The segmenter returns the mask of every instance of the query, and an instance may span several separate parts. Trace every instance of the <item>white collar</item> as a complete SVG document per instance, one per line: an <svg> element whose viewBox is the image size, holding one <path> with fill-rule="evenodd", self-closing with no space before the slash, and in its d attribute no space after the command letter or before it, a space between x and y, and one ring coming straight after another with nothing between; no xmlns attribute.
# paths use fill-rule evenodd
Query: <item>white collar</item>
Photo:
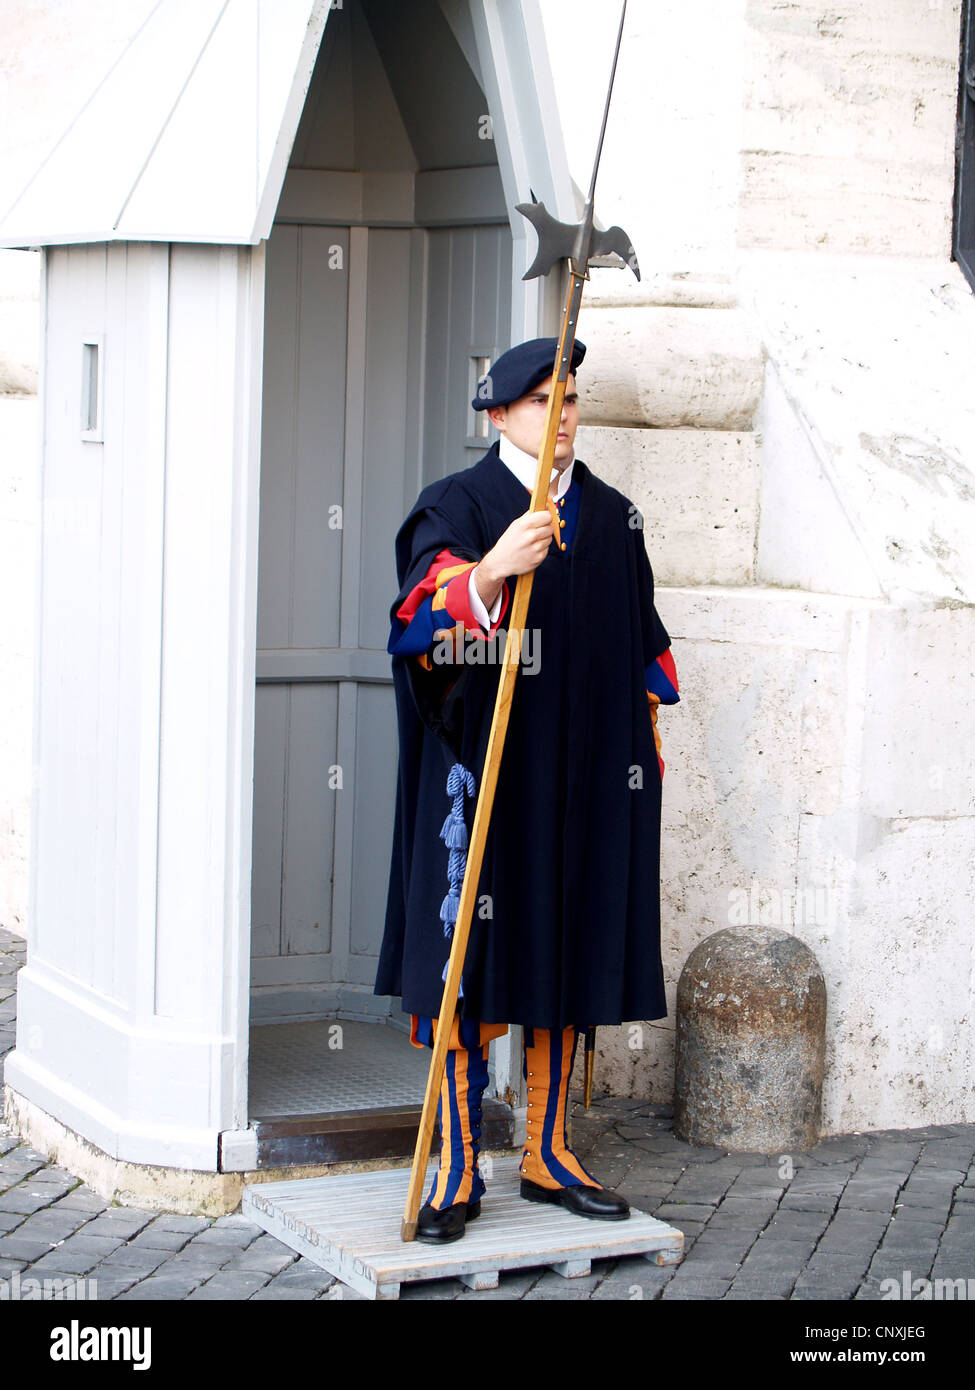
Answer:
<svg viewBox="0 0 975 1390"><path fill-rule="evenodd" d="M501 459L527 489L532 492L534 488L538 466L537 459L513 444L503 433L499 439L499 450ZM566 493L570 485L575 461L574 457L561 474L557 483L556 500Z"/></svg>

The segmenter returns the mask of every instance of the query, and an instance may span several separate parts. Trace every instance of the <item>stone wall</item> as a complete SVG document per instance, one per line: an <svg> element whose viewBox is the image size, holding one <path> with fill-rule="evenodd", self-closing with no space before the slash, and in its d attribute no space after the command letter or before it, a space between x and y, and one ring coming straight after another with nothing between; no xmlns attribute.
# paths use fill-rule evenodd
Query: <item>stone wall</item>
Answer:
<svg viewBox="0 0 975 1390"><path fill-rule="evenodd" d="M961 0L846 0L829 8L815 0L747 0L739 245L746 247L868 252L906 256L950 254L956 108L959 80Z"/></svg>
<svg viewBox="0 0 975 1390"><path fill-rule="evenodd" d="M730 56L716 88L738 100L725 108L719 142L705 152L685 141L686 172L667 189L708 185L731 128L738 139L738 181L716 177L713 239L669 236L665 261L645 257L643 286L598 271L587 297L583 335L591 350L579 379L585 421L578 452L642 508L661 615L672 637L683 701L659 714L665 763L662 892L664 949L671 1017L600 1032L597 1088L667 1101L673 1080L673 1006L678 973L694 945L714 930L748 922L785 927L808 943L823 964L829 998L825 1133L973 1118L971 1016L975 737L975 573L969 541L975 530L974 297L949 255L961 14L958 3L858 3L827 12L807 3L749 3L721 9ZM654 130L671 135L675 101L695 136L708 128L688 90L665 84ZM667 12L652 21L676 68L685 60L683 21ZM623 83L621 125L635 130L641 101ZM725 197L734 182L736 231L728 242ZM611 214L631 231L630 202L621 195ZM677 228L669 197L658 208L668 235ZM631 200L638 213L647 189L636 178ZM705 37L699 90L708 86Z"/></svg>

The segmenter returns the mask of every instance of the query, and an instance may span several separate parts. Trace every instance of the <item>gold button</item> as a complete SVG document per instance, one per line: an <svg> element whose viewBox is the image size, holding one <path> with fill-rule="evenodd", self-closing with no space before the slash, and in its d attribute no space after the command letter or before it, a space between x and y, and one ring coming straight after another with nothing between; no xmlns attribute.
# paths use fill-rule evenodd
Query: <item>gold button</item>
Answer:
<svg viewBox="0 0 975 1390"><path fill-rule="evenodd" d="M561 521L560 519L560 528L564 528L566 523L565 522L563 518Z"/></svg>
<svg viewBox="0 0 975 1390"><path fill-rule="evenodd" d="M561 549L564 550L566 549L566 543L562 541L561 545Z"/></svg>

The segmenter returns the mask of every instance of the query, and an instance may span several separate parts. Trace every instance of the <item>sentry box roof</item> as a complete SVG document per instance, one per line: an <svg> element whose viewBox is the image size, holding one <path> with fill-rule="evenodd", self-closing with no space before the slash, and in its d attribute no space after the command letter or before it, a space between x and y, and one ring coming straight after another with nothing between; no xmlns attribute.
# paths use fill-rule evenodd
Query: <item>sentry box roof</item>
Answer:
<svg viewBox="0 0 975 1390"><path fill-rule="evenodd" d="M29 0L14 0L5 6L3 55L0 59L5 112L0 131L0 245L8 247L119 240L255 243L268 236L315 60L330 11L329 0L101 0L80 0L41 7Z"/></svg>

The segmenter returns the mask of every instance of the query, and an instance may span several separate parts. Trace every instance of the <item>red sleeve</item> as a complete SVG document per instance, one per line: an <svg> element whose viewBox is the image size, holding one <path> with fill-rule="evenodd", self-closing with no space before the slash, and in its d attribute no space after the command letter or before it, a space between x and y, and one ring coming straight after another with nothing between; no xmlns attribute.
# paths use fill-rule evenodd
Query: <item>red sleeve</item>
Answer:
<svg viewBox="0 0 975 1390"><path fill-rule="evenodd" d="M408 625L428 597L433 597L432 608L435 615L442 610L455 624L463 623L465 628L477 636L493 635L507 610L510 592L506 583L502 587L502 602L497 621L492 624L488 634L484 633L471 609L468 588L471 571L477 562L462 559L445 549L437 554L424 577L410 592L395 616Z"/></svg>
<svg viewBox="0 0 975 1390"><path fill-rule="evenodd" d="M443 570L450 569L452 574L457 574L457 568L470 569L474 562L465 561L454 555L448 550L444 549L438 553L422 580L413 588L397 611L396 616L407 625L415 615L425 598L435 593L439 586L438 577Z"/></svg>

